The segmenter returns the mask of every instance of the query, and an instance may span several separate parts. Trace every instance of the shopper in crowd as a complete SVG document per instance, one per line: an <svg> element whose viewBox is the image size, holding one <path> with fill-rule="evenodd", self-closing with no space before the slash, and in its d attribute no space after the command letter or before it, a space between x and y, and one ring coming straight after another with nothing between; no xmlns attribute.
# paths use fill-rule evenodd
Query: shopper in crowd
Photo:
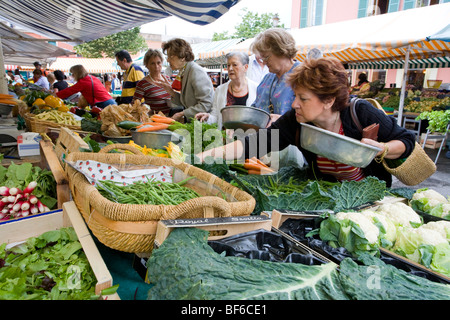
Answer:
<svg viewBox="0 0 450 320"><path fill-rule="evenodd" d="M183 39L175 38L162 44L162 48L167 57L171 70L178 70L177 78L171 83L167 81L155 83L163 88L172 96L172 103L177 106L181 106L183 110L179 111L172 115L172 118L178 121L190 121L197 113L204 112L211 112L214 90L212 82L206 71L194 61L194 54L189 43Z"/></svg>
<svg viewBox="0 0 450 320"><path fill-rule="evenodd" d="M157 85L156 82L170 82L170 79L166 76L162 74L162 68L164 59L162 54L159 50L149 49L146 53L143 60L144 64L149 71L149 74L138 83L136 89L132 102L144 99L145 104L151 107L150 113L152 114L161 112L168 116L170 112L170 104L171 96L165 89Z"/></svg>
<svg viewBox="0 0 450 320"><path fill-rule="evenodd" d="M115 100L111 96L102 83L97 77L89 75L85 68L81 65L76 65L71 67L70 72L73 76L76 83L60 91L56 92L56 96L62 99L66 99L74 94L79 92L84 97L91 107L97 106L102 109L110 105L117 104Z"/></svg>
<svg viewBox="0 0 450 320"><path fill-rule="evenodd" d="M130 54L125 50L121 50L115 54L116 59L117 63L125 73L123 80L122 87L122 92L121 97L119 97L115 100L120 104L127 104L131 103L133 97L135 92L137 83L144 78L144 73L142 69L138 66L134 64Z"/></svg>
<svg viewBox="0 0 450 320"><path fill-rule="evenodd" d="M69 86L67 81L65 81L65 77L63 72L59 70L55 70L54 73L55 79L56 77L56 81L53 85L54 94L55 93L65 89Z"/></svg>
<svg viewBox="0 0 450 320"><path fill-rule="evenodd" d="M215 91L212 109L210 113L197 113L196 118L201 121L207 121L207 123L217 123L220 130L222 127L222 121L221 110L227 106L238 105L251 106L255 99L256 95L256 91L258 84L246 76L248 68L249 58L247 54L242 52L229 52L226 56L229 81L217 87Z"/></svg>
<svg viewBox="0 0 450 320"><path fill-rule="evenodd" d="M54 83L55 83L56 79L55 75L53 73L49 73L47 76L47 81L48 79L50 89L52 88Z"/></svg>
<svg viewBox="0 0 450 320"><path fill-rule="evenodd" d="M269 71L268 67L262 61L257 59L255 54L252 54L249 58L249 64L247 73L247 77L252 80L258 84L259 84L264 77Z"/></svg>
<svg viewBox="0 0 450 320"><path fill-rule="evenodd" d="M260 129L258 132L224 146L206 151L198 155L201 161L208 156L225 156L227 160L242 158L246 159L255 156L260 157L260 151L264 149L268 152L282 150L290 145L297 146L304 156L307 162L317 178L332 181L356 181L368 176L373 176L385 181L389 188L392 183L392 175L386 171L382 163L382 159L402 159L408 157L413 150L415 143L415 135L399 125L395 118L387 116L383 111L373 107L371 103L361 99L356 105L356 113L363 128L379 123L378 140L362 138L362 133L353 122L351 114L347 73L341 62L334 58L322 58L317 59L306 60L300 67L295 69L286 80L295 93L295 99L290 110L284 114L267 129ZM301 147L299 140L302 128L301 123L308 123L333 133L356 139L362 142L380 148L376 158L366 168L359 168L337 162L318 155ZM277 145L273 145L272 134L278 138Z"/></svg>
<svg viewBox="0 0 450 320"><path fill-rule="evenodd" d="M290 33L280 28L271 28L257 35L251 46L251 50L255 53L258 60L269 68L269 73L265 75L258 87L257 92L257 96L253 106L271 113L271 122L275 121L279 116L290 110L294 97L294 93L287 82L288 75L301 63L294 61L297 51L294 39Z"/></svg>
<svg viewBox="0 0 450 320"><path fill-rule="evenodd" d="M49 82L46 76L44 76L42 70L40 69L35 69L33 72L33 76L34 84L41 87L45 90L49 90L50 88Z"/></svg>

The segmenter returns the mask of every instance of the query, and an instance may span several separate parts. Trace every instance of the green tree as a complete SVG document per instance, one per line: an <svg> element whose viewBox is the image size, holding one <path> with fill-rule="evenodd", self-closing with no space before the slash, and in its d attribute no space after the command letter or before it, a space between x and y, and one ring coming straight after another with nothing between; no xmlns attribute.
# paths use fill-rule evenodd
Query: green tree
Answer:
<svg viewBox="0 0 450 320"><path fill-rule="evenodd" d="M268 29L273 27L273 17L276 15L272 13L265 13L261 14L250 12L247 8L243 8L240 15L242 16L242 22L235 27L235 31L232 35L228 35L228 31L220 33L214 33L212 41L222 40L236 38L243 38L247 39L255 37L258 34ZM284 24L280 24L276 27L284 28Z"/></svg>
<svg viewBox="0 0 450 320"><path fill-rule="evenodd" d="M131 29L124 31L94 40L75 46L74 48L77 54L87 58L102 58L104 54L106 57L113 58L115 57L115 52L123 49L127 50L131 54L135 54L142 50L148 49L148 47L144 38L140 34L140 27L136 27Z"/></svg>

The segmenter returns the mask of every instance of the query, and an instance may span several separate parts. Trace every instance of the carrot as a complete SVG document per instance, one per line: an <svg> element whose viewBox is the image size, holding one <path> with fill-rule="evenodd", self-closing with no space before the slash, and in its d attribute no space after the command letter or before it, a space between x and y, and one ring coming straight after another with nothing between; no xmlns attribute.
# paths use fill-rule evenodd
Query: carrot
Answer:
<svg viewBox="0 0 450 320"><path fill-rule="evenodd" d="M165 129L167 129L169 125L167 124L160 123L160 124L149 125L142 127L138 129L137 128L137 132L146 132L157 131Z"/></svg>
<svg viewBox="0 0 450 320"><path fill-rule="evenodd" d="M255 161L251 159L247 159L246 158L245 163L256 164L257 164L256 161Z"/></svg>
<svg viewBox="0 0 450 320"><path fill-rule="evenodd" d="M243 165L245 169L252 170L260 170L264 167L262 167L258 164L248 163L244 163L244 165Z"/></svg>
<svg viewBox="0 0 450 320"><path fill-rule="evenodd" d="M3 98L0 98L0 103L2 104L13 105L17 105L17 102L15 100Z"/></svg>
<svg viewBox="0 0 450 320"><path fill-rule="evenodd" d="M5 94L0 94L0 99L11 99L15 97L13 95Z"/></svg>
<svg viewBox="0 0 450 320"><path fill-rule="evenodd" d="M248 174L261 175L261 171L255 170L248 170Z"/></svg>
<svg viewBox="0 0 450 320"><path fill-rule="evenodd" d="M267 165L258 159L256 159L257 163L266 168L269 168Z"/></svg>
<svg viewBox="0 0 450 320"><path fill-rule="evenodd" d="M145 122L147 123L143 123L140 125L136 126L136 130L137 129L141 128L147 125L152 125L155 123L153 122Z"/></svg>
<svg viewBox="0 0 450 320"><path fill-rule="evenodd" d="M171 124L176 121L175 120L171 118L155 114L151 116L150 119L155 122L169 124Z"/></svg>

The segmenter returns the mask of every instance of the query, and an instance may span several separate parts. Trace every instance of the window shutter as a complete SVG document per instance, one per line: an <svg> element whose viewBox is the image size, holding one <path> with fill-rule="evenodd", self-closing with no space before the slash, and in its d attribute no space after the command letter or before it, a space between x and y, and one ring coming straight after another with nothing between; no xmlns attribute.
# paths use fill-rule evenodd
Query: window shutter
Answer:
<svg viewBox="0 0 450 320"><path fill-rule="evenodd" d="M300 28L305 28L307 27L308 15L308 4L309 0L301 0L300 26Z"/></svg>
<svg viewBox="0 0 450 320"><path fill-rule="evenodd" d="M405 10L415 8L415 6L416 0L405 0L403 6L403 10Z"/></svg>
<svg viewBox="0 0 450 320"><path fill-rule="evenodd" d="M368 2L370 0L361 0L359 1L358 14L357 18L362 18L367 16L367 12Z"/></svg>
<svg viewBox="0 0 450 320"><path fill-rule="evenodd" d="M390 0L389 2L388 9L388 13L395 12L399 11L399 6L400 0Z"/></svg>
<svg viewBox="0 0 450 320"><path fill-rule="evenodd" d="M314 25L322 25L323 23L323 18L324 4L324 0L316 0L316 8L315 13L316 11L315 21Z"/></svg>

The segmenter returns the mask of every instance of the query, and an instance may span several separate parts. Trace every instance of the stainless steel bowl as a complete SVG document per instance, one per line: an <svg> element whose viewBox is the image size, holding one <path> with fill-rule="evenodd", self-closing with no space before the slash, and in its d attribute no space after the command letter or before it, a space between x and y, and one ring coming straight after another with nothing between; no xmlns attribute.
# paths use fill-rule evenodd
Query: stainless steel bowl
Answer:
<svg viewBox="0 0 450 320"><path fill-rule="evenodd" d="M158 149L162 149L168 145L168 143L172 141L173 143L178 144L184 140L182 136L168 130L164 130L152 132L137 132L136 129L131 129L131 135L134 142L142 147L146 146L147 148Z"/></svg>
<svg viewBox="0 0 450 320"><path fill-rule="evenodd" d="M263 110L252 107L244 106L237 106L230 106L226 107L221 110L223 126L227 129L241 129L245 130L250 129L258 129L266 127L270 120L270 114Z"/></svg>
<svg viewBox="0 0 450 320"><path fill-rule="evenodd" d="M9 115L11 112L14 106L13 105L1 104L0 105L0 115Z"/></svg>
<svg viewBox="0 0 450 320"><path fill-rule="evenodd" d="M301 123L302 127L300 141L303 148L309 151L338 162L356 167L363 168L370 164L370 163L381 149L362 143L355 139L331 132L305 123Z"/></svg>
<svg viewBox="0 0 450 320"><path fill-rule="evenodd" d="M128 143L131 139L133 137L129 136L123 136L117 137L107 136L103 135L103 137L107 140L109 140L115 143L124 144Z"/></svg>

